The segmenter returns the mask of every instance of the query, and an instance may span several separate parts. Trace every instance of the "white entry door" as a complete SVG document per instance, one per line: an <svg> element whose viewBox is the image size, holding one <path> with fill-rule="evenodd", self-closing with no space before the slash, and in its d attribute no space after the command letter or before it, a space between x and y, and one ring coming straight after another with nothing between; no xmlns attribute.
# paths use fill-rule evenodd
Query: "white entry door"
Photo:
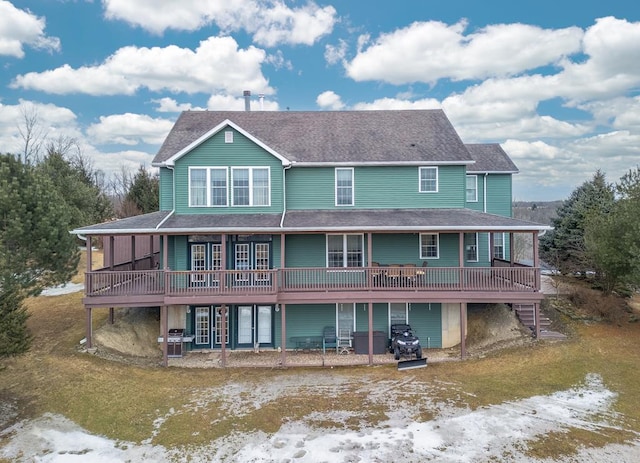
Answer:
<svg viewBox="0 0 640 463"><path fill-rule="evenodd" d="M238 306L238 346L253 347L257 343L262 346L272 345L272 306L266 305L260 305L256 306L250 305L245 306Z"/></svg>

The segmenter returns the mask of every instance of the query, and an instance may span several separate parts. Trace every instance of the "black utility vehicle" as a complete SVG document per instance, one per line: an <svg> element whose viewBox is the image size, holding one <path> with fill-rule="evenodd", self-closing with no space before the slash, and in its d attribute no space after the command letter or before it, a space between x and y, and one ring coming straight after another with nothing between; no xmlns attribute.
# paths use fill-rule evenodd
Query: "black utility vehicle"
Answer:
<svg viewBox="0 0 640 463"><path fill-rule="evenodd" d="M394 354L395 360L400 360L400 357L411 358L415 355L416 359L422 359L422 350L419 339L413 334L410 325L406 324L393 324L391 327L391 338L390 351Z"/></svg>

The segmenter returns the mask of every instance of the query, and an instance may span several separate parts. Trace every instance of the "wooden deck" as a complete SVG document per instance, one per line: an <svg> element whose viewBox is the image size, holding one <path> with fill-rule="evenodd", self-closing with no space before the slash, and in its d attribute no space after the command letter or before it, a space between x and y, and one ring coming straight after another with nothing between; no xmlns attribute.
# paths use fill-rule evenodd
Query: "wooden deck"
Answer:
<svg viewBox="0 0 640 463"><path fill-rule="evenodd" d="M431 268L401 267L366 267L354 269L334 268L291 268L254 271L225 270L196 272L190 271L137 270L115 271L105 269L86 273L85 286L85 305L144 305L156 302L160 304L168 303L183 304L194 303L199 298L224 298L228 301L261 301L265 303L339 299L352 298L366 300L387 300L391 298L422 298L455 294L459 298L467 293L489 298L498 294L507 300L526 298L537 299L534 294L539 293L539 268L520 267L466 267Z"/></svg>

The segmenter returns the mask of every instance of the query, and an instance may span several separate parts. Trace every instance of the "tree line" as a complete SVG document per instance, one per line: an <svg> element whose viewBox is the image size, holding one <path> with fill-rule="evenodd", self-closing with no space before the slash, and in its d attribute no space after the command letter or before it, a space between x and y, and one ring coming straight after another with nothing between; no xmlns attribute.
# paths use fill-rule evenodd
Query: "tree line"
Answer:
<svg viewBox="0 0 640 463"><path fill-rule="evenodd" d="M640 286L640 168L636 167L625 173L615 185L606 181L605 174L598 169L591 179L576 188L557 210L557 215L552 221L553 230L545 234L540 241L541 258L564 274L591 275L598 286L606 293L610 293L622 287L633 288Z"/></svg>
<svg viewBox="0 0 640 463"><path fill-rule="evenodd" d="M28 316L24 303L27 297L37 295L45 288L68 282L76 272L79 259L79 240L68 232L72 229L112 219L158 211L158 177L142 166L134 174L123 168L108 180L103 172L94 167L75 139L66 137L51 138L42 130L35 112L24 111L19 130L23 143L20 152L0 154L0 358L22 353L28 350L31 340L26 324Z"/></svg>

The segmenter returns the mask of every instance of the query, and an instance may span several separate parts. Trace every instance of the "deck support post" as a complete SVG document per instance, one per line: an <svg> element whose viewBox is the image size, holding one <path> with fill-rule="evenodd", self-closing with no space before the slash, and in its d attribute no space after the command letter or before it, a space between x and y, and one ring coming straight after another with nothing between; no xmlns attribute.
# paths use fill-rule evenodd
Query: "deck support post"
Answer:
<svg viewBox="0 0 640 463"><path fill-rule="evenodd" d="M373 366L373 303L368 301L368 343L369 351L368 349L369 355L368 359L369 361L369 366Z"/></svg>
<svg viewBox="0 0 640 463"><path fill-rule="evenodd" d="M114 307L109 307L109 324L113 325L114 323Z"/></svg>
<svg viewBox="0 0 640 463"><path fill-rule="evenodd" d="M86 341L86 347L87 349L91 349L93 347L92 342L92 308L87 306L86 311L86 335L85 333Z"/></svg>
<svg viewBox="0 0 640 463"><path fill-rule="evenodd" d="M285 367L287 362L286 345L286 341L287 337L286 332L286 304L280 304L281 318L281 361L280 359L281 366Z"/></svg>
<svg viewBox="0 0 640 463"><path fill-rule="evenodd" d="M226 344L227 322L227 307L224 303L220 308L221 312L221 322L222 326L221 335L221 365L223 368L226 367Z"/></svg>
<svg viewBox="0 0 640 463"><path fill-rule="evenodd" d="M534 305L535 328L535 335L536 339L540 339L540 303L536 302Z"/></svg>
<svg viewBox="0 0 640 463"><path fill-rule="evenodd" d="M461 359L464 359L466 356L466 322L467 302L460 302L460 334L461 338L460 342L461 350Z"/></svg>
<svg viewBox="0 0 640 463"><path fill-rule="evenodd" d="M164 367L168 367L168 307L164 305L161 308L161 326L163 342L162 341L163 364Z"/></svg>

